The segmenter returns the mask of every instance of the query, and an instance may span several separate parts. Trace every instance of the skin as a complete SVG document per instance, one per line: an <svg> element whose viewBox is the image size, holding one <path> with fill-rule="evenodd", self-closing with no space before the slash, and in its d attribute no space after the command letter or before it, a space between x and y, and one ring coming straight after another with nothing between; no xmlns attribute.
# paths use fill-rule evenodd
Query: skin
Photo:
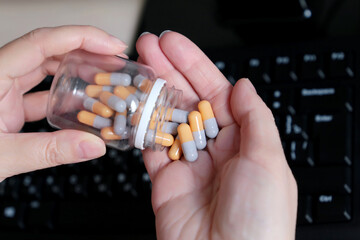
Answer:
<svg viewBox="0 0 360 240"><path fill-rule="evenodd" d="M199 151L199 157L193 164L182 159L178 161L171 161L167 155L167 151L160 152L144 151L144 161L153 184L152 203L156 219L157 239L294 239L297 207L297 185L285 158L272 113L257 94L255 89L248 79L241 79L233 87L198 47L187 38L176 32L167 31L158 37L150 33L142 34L137 43L139 61L153 67L160 77L167 80L169 84L183 91L183 100L179 108L193 111L201 98L210 101L220 128L219 134L215 140L208 140L208 147L203 151Z"/></svg>
<svg viewBox="0 0 360 240"><path fill-rule="evenodd" d="M22 127L24 122L40 120L45 117L47 99L49 91L31 93L27 94L28 91L42 81L46 75L54 75L64 54L76 49L83 49L87 51L107 55L123 55L123 50L127 47L123 42L99 29L88 26L60 26L62 27L37 29L15 40L0 48L0 182L6 178L17 174L68 163L73 163L87 160L104 155L106 150L104 142L100 138L88 133L72 130L63 130L50 133L17 133Z"/></svg>

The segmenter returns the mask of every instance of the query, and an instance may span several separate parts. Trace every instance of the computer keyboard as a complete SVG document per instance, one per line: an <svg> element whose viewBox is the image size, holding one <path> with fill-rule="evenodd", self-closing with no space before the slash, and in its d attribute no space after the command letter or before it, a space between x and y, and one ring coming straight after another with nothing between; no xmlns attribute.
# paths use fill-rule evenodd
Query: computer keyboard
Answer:
<svg viewBox="0 0 360 240"><path fill-rule="evenodd" d="M359 139L358 128L360 105L356 94L359 90L360 38L331 39L288 44L208 49L204 50L233 85L241 77L248 77L254 84L259 94L273 112L280 134L287 159L298 183L299 195L299 203L297 223L297 239L360 239L359 206L360 169L358 143ZM109 148L107 154L102 158L83 163L66 165L11 177L0 184L0 237L7 233L7 239L21 239L22 234L39 237L46 233L46 239L54 239L58 236L95 236L101 237L121 236L126 239L155 239L155 226L150 197L151 193L151 183L145 169L140 150L122 152ZM46 120L33 123L26 123L22 132L45 131L54 131L46 122ZM33 91L50 88L51 80L50 76Z"/></svg>

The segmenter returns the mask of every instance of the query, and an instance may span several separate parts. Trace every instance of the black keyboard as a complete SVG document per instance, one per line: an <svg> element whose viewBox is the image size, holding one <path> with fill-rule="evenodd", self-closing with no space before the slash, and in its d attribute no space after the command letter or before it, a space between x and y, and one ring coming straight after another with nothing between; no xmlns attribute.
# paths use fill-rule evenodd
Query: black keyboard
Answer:
<svg viewBox="0 0 360 240"><path fill-rule="evenodd" d="M242 77L247 77L252 81L261 97L272 111L279 130L287 160L297 181L299 194L297 224L297 239L360 239L359 210L360 201L359 192L360 181L358 144L359 138L359 121L360 105L357 96L359 92L360 38L324 40L287 44L255 46L239 48L210 49L206 52L231 83L235 84L236 80Z"/></svg>
<svg viewBox="0 0 360 240"><path fill-rule="evenodd" d="M258 92L274 114L288 161L297 181L299 190L299 203L297 223L297 239L360 239L359 206L360 168L358 146L359 136L358 132L360 105L355 93L359 92L360 38L353 38L289 44L256 46L240 48L209 49L205 51L233 85L241 77L248 77L255 85ZM5 236L9 239L22 239L29 236L48 239L62 239L71 236L99 239L107 238L134 239L155 239L155 224L150 200L151 184L143 163L140 150L125 152L109 149L104 157L88 162L56 167L11 177L0 184L0 237ZM44 131L54 131L44 120L24 125L23 132ZM51 83L51 77L49 77L33 91L48 89Z"/></svg>

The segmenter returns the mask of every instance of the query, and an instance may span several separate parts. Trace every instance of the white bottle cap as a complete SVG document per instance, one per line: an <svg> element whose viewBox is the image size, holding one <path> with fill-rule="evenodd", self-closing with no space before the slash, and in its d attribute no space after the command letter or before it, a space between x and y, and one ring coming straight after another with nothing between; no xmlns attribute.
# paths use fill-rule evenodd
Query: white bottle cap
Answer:
<svg viewBox="0 0 360 240"><path fill-rule="evenodd" d="M154 83L146 102L143 108L142 115L141 115L136 134L134 142L134 146L137 148L142 150L145 149L144 145L146 132L156 103L161 91L164 86L166 82L165 80L158 78Z"/></svg>

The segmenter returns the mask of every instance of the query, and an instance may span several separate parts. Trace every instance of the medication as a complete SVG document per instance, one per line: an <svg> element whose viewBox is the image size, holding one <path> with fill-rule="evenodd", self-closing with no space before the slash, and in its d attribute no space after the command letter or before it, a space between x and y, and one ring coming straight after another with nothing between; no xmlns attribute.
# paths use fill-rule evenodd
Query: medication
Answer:
<svg viewBox="0 0 360 240"><path fill-rule="evenodd" d="M98 73L96 74L94 79L96 84L101 85L114 85L129 86L131 82L131 77L130 75L126 73L121 73L113 72L111 73Z"/></svg>
<svg viewBox="0 0 360 240"><path fill-rule="evenodd" d="M134 95L140 100L142 97L143 95L144 94L135 87L133 86L127 86L126 88L128 89L130 93Z"/></svg>
<svg viewBox="0 0 360 240"><path fill-rule="evenodd" d="M105 118L107 118L111 117L114 113L114 112L112 109L93 98L88 97L84 100L83 104L84 108L92 112Z"/></svg>
<svg viewBox="0 0 360 240"><path fill-rule="evenodd" d="M135 75L133 82L135 86L143 92L147 92L146 91L151 85L151 81L144 76L140 74L136 76Z"/></svg>
<svg viewBox="0 0 360 240"><path fill-rule="evenodd" d="M125 139L127 138L126 134L125 136L118 135L114 132L114 128L112 127L104 127L106 128L102 128L100 134L101 132L101 137L105 140L118 140Z"/></svg>
<svg viewBox="0 0 360 240"><path fill-rule="evenodd" d="M114 130L115 134L120 135L122 135L126 129L127 121L126 117L127 113L126 109L125 111L121 112L117 112L114 119Z"/></svg>
<svg viewBox="0 0 360 240"><path fill-rule="evenodd" d="M168 133L174 135L178 134L177 133L177 128L179 124L174 122L164 122L161 128L160 124L158 124L158 130L163 131L161 132ZM155 129L156 125L156 121L152 120L149 127L151 129Z"/></svg>
<svg viewBox="0 0 360 240"><path fill-rule="evenodd" d="M189 112L184 110L177 109L175 108L174 110L170 109L166 112L165 119L166 121L170 121L180 123L187 123L188 117Z"/></svg>
<svg viewBox="0 0 360 240"><path fill-rule="evenodd" d="M137 99L135 95L131 94L129 90L122 86L116 86L114 90L114 94L124 100L125 100L126 103L131 112L135 112L139 104L139 100Z"/></svg>
<svg viewBox="0 0 360 240"><path fill-rule="evenodd" d="M100 101L108 106L114 110L118 112L122 112L126 110L127 105L125 101L124 100L109 92L102 92L99 96Z"/></svg>
<svg viewBox="0 0 360 240"><path fill-rule="evenodd" d="M205 148L207 143L206 142L206 138L204 129L202 119L200 112L196 111L192 111L188 116L190 126L192 133L197 149L201 150Z"/></svg>
<svg viewBox="0 0 360 240"><path fill-rule="evenodd" d="M146 135L146 141L152 142L152 141L155 137L155 143L159 144L163 146L168 147L172 145L174 141L174 139L172 135L171 134L163 133L159 131L156 131L156 136L155 134L155 130L153 130L149 129Z"/></svg>
<svg viewBox="0 0 360 240"><path fill-rule="evenodd" d="M112 120L107 118L104 118L93 113L83 110L77 114L77 117L78 121L86 125L99 129L112 126Z"/></svg>
<svg viewBox="0 0 360 240"><path fill-rule="evenodd" d="M171 160L179 160L181 158L182 154L182 150L180 140L178 136L177 136L174 141L174 142L169 150L168 155Z"/></svg>
<svg viewBox="0 0 360 240"><path fill-rule="evenodd" d="M217 135L219 131L218 125L215 118L211 105L208 101L204 100L198 103L198 108L201 114L205 130L206 134L207 137L211 138L215 138Z"/></svg>
<svg viewBox="0 0 360 240"><path fill-rule="evenodd" d="M180 140L182 151L186 160L191 162L195 161L198 157L198 153L196 145L189 125L185 123L183 123L178 126L178 135Z"/></svg>
<svg viewBox="0 0 360 240"><path fill-rule="evenodd" d="M87 96L94 98L98 98L101 92L105 91L110 92L112 92L114 88L113 86L107 86L93 85L89 85L85 88L85 92Z"/></svg>

